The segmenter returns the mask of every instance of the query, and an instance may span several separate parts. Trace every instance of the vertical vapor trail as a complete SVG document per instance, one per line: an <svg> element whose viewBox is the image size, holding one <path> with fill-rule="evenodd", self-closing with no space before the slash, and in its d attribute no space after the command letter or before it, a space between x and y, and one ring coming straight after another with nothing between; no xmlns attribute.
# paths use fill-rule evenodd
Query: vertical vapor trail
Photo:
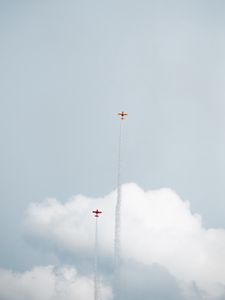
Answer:
<svg viewBox="0 0 225 300"><path fill-rule="evenodd" d="M115 227L114 246L114 291L115 299L117 300L119 299L120 289L120 269L121 249L121 158L122 138L122 126L123 120L121 120L120 123L119 135L118 164L118 168L117 173L118 171L117 186L117 200L115 212Z"/></svg>
<svg viewBox="0 0 225 300"><path fill-rule="evenodd" d="M95 221L95 246L94 263L94 300L99 300L99 290L98 273L98 219L96 216Z"/></svg>

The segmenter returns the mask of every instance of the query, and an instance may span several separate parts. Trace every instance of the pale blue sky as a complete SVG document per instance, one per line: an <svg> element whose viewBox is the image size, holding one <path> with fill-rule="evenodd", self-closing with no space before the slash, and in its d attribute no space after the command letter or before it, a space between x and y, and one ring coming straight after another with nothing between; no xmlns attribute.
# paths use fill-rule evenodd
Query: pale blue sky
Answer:
<svg viewBox="0 0 225 300"><path fill-rule="evenodd" d="M124 109L130 114L126 124L124 141L123 182L137 182L144 190L170 186L183 198L190 201L192 210L202 215L206 227L225 227L225 184L225 133L225 5L224 1L181 1L177 0L131 1L69 1L49 1L0 1L0 83L0 129L1 137L0 160L0 201L1 205L0 230L2 241L0 252L0 266L23 269L33 264L48 261L48 257L32 250L23 239L21 234L24 211L30 202L41 201L47 197L52 196L64 201L73 195L80 193L91 196L101 196L113 190L116 185L116 172L118 125L115 113Z"/></svg>

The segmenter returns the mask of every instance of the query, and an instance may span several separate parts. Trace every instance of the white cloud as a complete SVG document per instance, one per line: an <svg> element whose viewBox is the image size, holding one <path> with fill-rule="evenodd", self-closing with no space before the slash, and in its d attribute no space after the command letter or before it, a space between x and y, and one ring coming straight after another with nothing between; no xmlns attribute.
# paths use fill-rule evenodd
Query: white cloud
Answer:
<svg viewBox="0 0 225 300"><path fill-rule="evenodd" d="M122 213L122 258L130 258L149 266L156 263L164 267L185 287L194 286L208 295L205 299L217 299L225 292L225 258L224 254L225 246L225 229L203 229L200 216L191 213L189 203L180 199L176 193L169 189L163 189L145 192L134 184L125 184L123 188ZM94 219L91 215L91 211L95 208L103 209L103 214L99 220L99 238L101 255L112 256L114 233L114 215L116 194L114 192L105 197L94 199L82 196L78 196L63 204L52 198L38 204L34 202L29 208L27 212L26 224L31 234L46 240L60 248L75 253L93 251Z"/></svg>
<svg viewBox="0 0 225 300"><path fill-rule="evenodd" d="M23 273L16 273L9 270L0 269L0 299L5 300L75 300L73 299L79 300L94 299L93 292L93 282L92 278L81 276L79 276L74 268L66 266L58 268L51 266L42 266L33 268L31 271L27 271ZM107 300L111 299L111 292L108 287L102 286L101 293L103 299Z"/></svg>

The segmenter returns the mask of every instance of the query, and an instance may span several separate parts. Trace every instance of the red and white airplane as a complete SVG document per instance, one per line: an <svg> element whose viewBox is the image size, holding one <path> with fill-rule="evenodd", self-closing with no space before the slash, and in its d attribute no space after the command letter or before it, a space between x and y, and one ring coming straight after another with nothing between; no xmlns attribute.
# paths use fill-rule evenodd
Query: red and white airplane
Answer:
<svg viewBox="0 0 225 300"><path fill-rule="evenodd" d="M103 212L101 211L100 211L97 209L94 211L91 212L95 214L95 217L99 217L99 213L100 214Z"/></svg>
<svg viewBox="0 0 225 300"><path fill-rule="evenodd" d="M116 115L118 115L122 118L120 119L123 120L125 119L125 116L129 115L123 111L121 112L120 112Z"/></svg>

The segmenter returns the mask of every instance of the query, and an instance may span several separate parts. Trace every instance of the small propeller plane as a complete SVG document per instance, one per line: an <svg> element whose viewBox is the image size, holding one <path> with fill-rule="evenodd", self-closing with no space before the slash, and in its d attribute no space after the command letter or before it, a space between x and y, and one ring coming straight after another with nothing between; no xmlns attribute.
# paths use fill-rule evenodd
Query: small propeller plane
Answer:
<svg viewBox="0 0 225 300"><path fill-rule="evenodd" d="M116 115L118 115L122 118L120 119L123 120L125 119L125 116L129 115L123 111L121 112L120 112Z"/></svg>
<svg viewBox="0 0 225 300"><path fill-rule="evenodd" d="M91 212L95 214L95 217L99 217L99 213L100 214L103 212L101 211L100 211L97 209L94 211Z"/></svg>

